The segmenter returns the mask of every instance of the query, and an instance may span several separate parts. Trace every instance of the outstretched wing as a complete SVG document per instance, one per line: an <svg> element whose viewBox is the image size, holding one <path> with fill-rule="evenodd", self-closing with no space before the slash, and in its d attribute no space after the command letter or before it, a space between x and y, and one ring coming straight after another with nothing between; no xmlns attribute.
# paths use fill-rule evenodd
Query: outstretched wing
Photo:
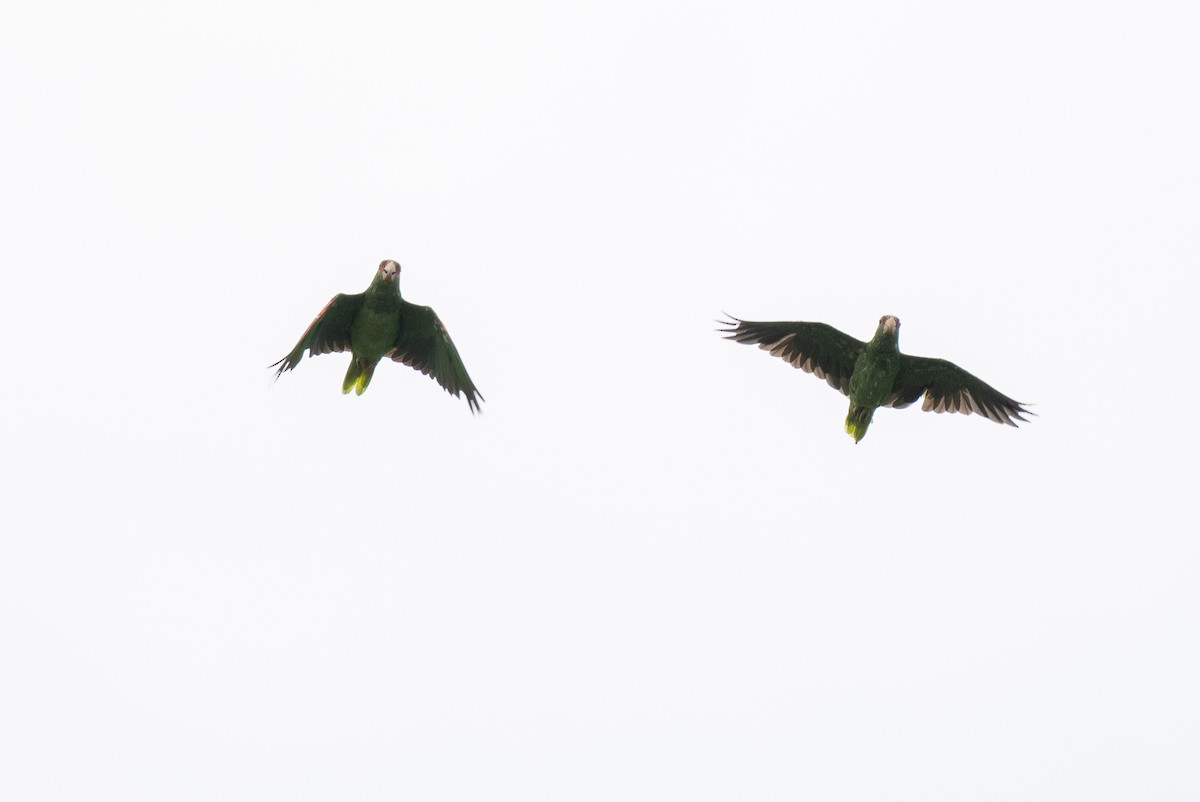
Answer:
<svg viewBox="0 0 1200 802"><path fill-rule="evenodd" d="M946 360L903 355L899 374L895 379L893 392L882 405L897 408L907 407L924 394L922 409L938 412L957 412L963 414L980 414L995 422L1016 427L1015 421L1029 422L1023 415L1033 415L1022 404L1006 396L958 366Z"/></svg>
<svg viewBox="0 0 1200 802"><path fill-rule="evenodd" d="M286 371L295 368L302 358L306 348L312 356L329 353L350 350L351 344L351 329L354 321L363 304L364 294L339 294L334 296L308 327L293 350L281 360L269 367L278 367L276 378Z"/></svg>
<svg viewBox="0 0 1200 802"><path fill-rule="evenodd" d="M746 344L754 344L798 368L824 379L832 387L847 395L856 359L866 344L826 324L810 322L753 322L733 318L729 321L717 321L728 327L720 330L728 334L727 339Z"/></svg>
<svg viewBox="0 0 1200 802"><path fill-rule="evenodd" d="M384 355L434 378L448 392L457 397L461 394L465 396L472 413L478 413L483 398L468 375L460 356L445 327L431 308L401 301L400 328L394 347Z"/></svg>

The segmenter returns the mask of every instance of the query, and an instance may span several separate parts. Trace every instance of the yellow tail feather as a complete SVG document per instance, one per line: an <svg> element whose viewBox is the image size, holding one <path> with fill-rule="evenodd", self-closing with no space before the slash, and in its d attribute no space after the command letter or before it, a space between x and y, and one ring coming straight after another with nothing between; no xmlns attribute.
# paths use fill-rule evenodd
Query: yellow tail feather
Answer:
<svg viewBox="0 0 1200 802"><path fill-rule="evenodd" d="M343 393L347 394L353 389L357 395L362 395L370 383L375 367L374 363L362 368L357 360L352 360L343 382Z"/></svg>
<svg viewBox="0 0 1200 802"><path fill-rule="evenodd" d="M344 379L342 388L343 394L348 394L353 389L361 378L361 372L358 368L356 362L352 361L350 366Z"/></svg>
<svg viewBox="0 0 1200 802"><path fill-rule="evenodd" d="M853 437L856 444L864 437L871 422L871 413L867 413L865 420L855 420L855 417L863 417L862 411L858 411L858 415L856 416L856 410L852 410L845 422L845 429L846 433Z"/></svg>

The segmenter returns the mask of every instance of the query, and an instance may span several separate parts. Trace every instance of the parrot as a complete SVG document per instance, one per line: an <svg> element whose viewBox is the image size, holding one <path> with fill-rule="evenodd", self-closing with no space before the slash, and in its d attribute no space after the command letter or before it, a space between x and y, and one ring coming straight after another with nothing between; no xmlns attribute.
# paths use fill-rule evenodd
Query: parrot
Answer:
<svg viewBox="0 0 1200 802"><path fill-rule="evenodd" d="M365 391L379 362L385 357L407 365L434 379L449 393L457 397L464 396L472 413L478 413L483 398L470 378L459 354L444 325L431 307L413 304L402 298L399 288L400 263L386 258L379 265L370 286L361 294L336 294L314 319L290 353L269 367L276 368L275 379L298 365L307 349L310 356L336 352L351 351L351 361L342 386L343 393L348 394L353 389L358 396Z"/></svg>
<svg viewBox="0 0 1200 802"><path fill-rule="evenodd" d="M865 343L827 324L816 322L754 322L733 318L718 321L726 338L745 344L752 344L821 379L851 399L844 428L857 444L865 435L878 407L905 408L924 395L922 410L982 415L992 421L1016 427L1016 421L1029 422L1025 415L1033 415L1025 403L1014 401L958 366L946 360L901 354L898 347L900 320L892 314L880 318L874 337Z"/></svg>

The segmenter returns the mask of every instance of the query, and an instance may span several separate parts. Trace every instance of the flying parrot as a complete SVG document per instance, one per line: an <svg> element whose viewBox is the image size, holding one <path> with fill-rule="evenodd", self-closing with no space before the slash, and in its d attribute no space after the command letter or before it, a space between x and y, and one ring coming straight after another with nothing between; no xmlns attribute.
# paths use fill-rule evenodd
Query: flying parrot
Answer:
<svg viewBox="0 0 1200 802"><path fill-rule="evenodd" d="M369 287L361 294L336 294L315 318L290 353L271 367L277 367L275 379L298 365L307 349L310 356L350 350L352 358L343 383L343 394L353 389L359 396L365 391L380 360L385 357L405 364L436 380L446 391L457 397L464 394L472 413L478 412L483 398L468 375L460 356L445 327L431 307L412 304L402 298L399 289L400 264L390 259L381 262Z"/></svg>
<svg viewBox="0 0 1200 802"><path fill-rule="evenodd" d="M755 322L739 320L720 321L729 340L757 346L824 381L851 399L845 428L857 444L865 435L876 407L883 407L906 408L924 394L923 410L980 414L995 422L1016 426L1015 421L1029 422L1022 416L1033 413L961 368L946 360L904 355L898 349L899 319L885 314L870 342L864 343L826 324L813 322Z"/></svg>

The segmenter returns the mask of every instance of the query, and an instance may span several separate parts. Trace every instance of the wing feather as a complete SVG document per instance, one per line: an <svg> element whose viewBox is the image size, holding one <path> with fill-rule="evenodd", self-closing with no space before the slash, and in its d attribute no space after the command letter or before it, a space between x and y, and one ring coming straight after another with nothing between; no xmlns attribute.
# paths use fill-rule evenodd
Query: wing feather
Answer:
<svg viewBox="0 0 1200 802"><path fill-rule="evenodd" d="M362 307L364 294L336 294L314 319L291 352L269 367L277 367L276 379L285 371L293 369L298 365L307 349L310 356L351 350L351 331L354 321Z"/></svg>
<svg viewBox="0 0 1200 802"><path fill-rule="evenodd" d="M923 395L922 409L938 413L949 412L964 414L977 414L995 422L1016 427L1017 421L1029 422L1025 415L1033 415L1023 403L1015 401L951 362L945 360L903 355L900 371L895 380L893 392L882 405L897 408L907 407Z"/></svg>
<svg viewBox="0 0 1200 802"><path fill-rule="evenodd" d="M473 414L480 411L480 401L484 399L471 380L459 354L444 325L431 308L402 301L400 329L394 347L385 354L388 358L407 365L434 379L449 393L457 397L464 396Z"/></svg>
<svg viewBox="0 0 1200 802"><path fill-rule="evenodd" d="M845 395L849 395L849 385L855 363L864 343L826 324L810 322L756 322L733 319L719 322L726 327L720 330L729 336L725 337L740 343L756 345L797 368L824 380L832 387Z"/></svg>

